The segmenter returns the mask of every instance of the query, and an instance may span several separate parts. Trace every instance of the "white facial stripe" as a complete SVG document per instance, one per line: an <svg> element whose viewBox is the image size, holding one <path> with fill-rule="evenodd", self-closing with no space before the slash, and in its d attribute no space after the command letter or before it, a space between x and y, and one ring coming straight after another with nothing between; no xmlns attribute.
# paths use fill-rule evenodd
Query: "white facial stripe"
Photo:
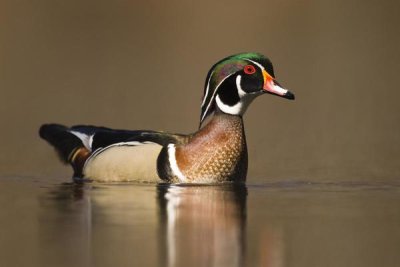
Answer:
<svg viewBox="0 0 400 267"><path fill-rule="evenodd" d="M250 62L251 62L257 66L262 70L266 70L265 69L262 65L255 61L248 59L244 59L246 60Z"/></svg>
<svg viewBox="0 0 400 267"><path fill-rule="evenodd" d="M242 88L241 85L241 75L238 75L236 79L236 84L238 92L238 93L240 97L241 98L247 94Z"/></svg>
<svg viewBox="0 0 400 267"><path fill-rule="evenodd" d="M201 106L203 106L207 98L209 92L210 82L212 76L214 72L214 71L210 74L209 78L207 82L207 86L206 90Z"/></svg>
<svg viewBox="0 0 400 267"><path fill-rule="evenodd" d="M224 104L221 99L219 95L216 96L216 102L219 109L225 113L235 115L243 115L249 105L252 101L257 95L258 94L250 94L244 91L241 86L241 80L242 76L238 75L236 78L236 84L237 90L239 97L239 102L232 106Z"/></svg>
<svg viewBox="0 0 400 267"><path fill-rule="evenodd" d="M224 104L219 98L217 95L216 100L216 101L220 109L225 112L231 114L240 114L243 110L243 105L242 101L233 106L229 106ZM217 91L217 90L222 83L233 74L233 73L224 78L217 86L214 90L213 94L209 101L206 109L201 118L201 122L204 119L208 111ZM242 88L241 85L241 77L239 74L237 78L236 77L236 82L238 93L240 97L241 98L247 94ZM202 108L204 105L207 97L209 93L209 89L211 77L212 77L213 73L212 72L209 78L205 95L202 104ZM252 63L257 66L262 70L266 69L260 64L259 63L249 59L243 59Z"/></svg>
<svg viewBox="0 0 400 267"><path fill-rule="evenodd" d="M283 96L284 95L289 91L275 84L274 83L271 87L271 90L267 90L270 91L272 93ZM261 70L265 70L265 68L260 64L259 63L249 59L244 59L258 66Z"/></svg>
<svg viewBox="0 0 400 267"><path fill-rule="evenodd" d="M214 98L217 91L217 90L222 83L233 74L230 74L224 78L216 87L214 90L212 97L211 97L206 109L201 119L202 122L207 113L209 109L213 99Z"/></svg>
<svg viewBox="0 0 400 267"><path fill-rule="evenodd" d="M176 151L175 146L174 144L169 144L168 147L168 157L170 165L170 167L174 175L178 178L180 182L187 182L187 179L180 170L177 164L175 154Z"/></svg>

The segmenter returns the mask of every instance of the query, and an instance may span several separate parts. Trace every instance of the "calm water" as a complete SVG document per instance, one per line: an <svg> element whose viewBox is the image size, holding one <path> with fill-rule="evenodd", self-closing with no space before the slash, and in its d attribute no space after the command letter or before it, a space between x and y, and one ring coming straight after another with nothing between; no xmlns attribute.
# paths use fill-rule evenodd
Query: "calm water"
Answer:
<svg viewBox="0 0 400 267"><path fill-rule="evenodd" d="M329 183L285 182L267 184L187 186L183 185L153 184L89 184L79 185L59 182L60 179L21 177L0 179L0 202L2 209L0 216L1 233L0 238L0 266L277 266L398 266L400 259L400 184Z"/></svg>
<svg viewBox="0 0 400 267"><path fill-rule="evenodd" d="M400 266L400 183L388 183L400 178L400 107L399 72L400 68L399 1L254 1L249 5L233 1L228 5L221 1L180 1L179 6L170 1L59 1L0 0L0 120L2 125L0 163L0 267L27 266L196 266L353 267ZM278 80L297 95L294 103L267 95L255 100L244 117L249 151L249 173L247 186L191 186L140 184L64 184L69 180L62 176L71 171L60 164L52 149L37 136L38 127L43 123L56 122L68 125L87 124L127 129L148 129L189 134L197 129L205 76L213 63L225 56L244 51L258 51L271 57ZM279 181L283 176L284 182L264 183L269 178Z"/></svg>

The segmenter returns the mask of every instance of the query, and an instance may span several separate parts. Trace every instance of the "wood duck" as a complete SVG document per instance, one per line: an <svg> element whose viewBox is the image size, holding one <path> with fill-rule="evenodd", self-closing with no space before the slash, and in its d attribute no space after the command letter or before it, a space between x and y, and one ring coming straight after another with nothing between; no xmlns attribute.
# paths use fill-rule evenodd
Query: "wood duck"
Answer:
<svg viewBox="0 0 400 267"><path fill-rule="evenodd" d="M295 95L282 87L275 79L272 63L267 57L257 53L241 53L224 58L212 66L207 76L202 100L199 130L194 133L186 135L144 130L131 131L127 130L117 130L101 127L79 125L68 128L58 124L48 124L42 125L39 132L41 137L55 147L60 157L64 162L72 165L75 178L99 181L149 181L162 180L170 182L191 183L207 183L231 181L243 182L246 178L248 162L247 148L242 116L253 99L258 96L267 93L293 100Z"/></svg>

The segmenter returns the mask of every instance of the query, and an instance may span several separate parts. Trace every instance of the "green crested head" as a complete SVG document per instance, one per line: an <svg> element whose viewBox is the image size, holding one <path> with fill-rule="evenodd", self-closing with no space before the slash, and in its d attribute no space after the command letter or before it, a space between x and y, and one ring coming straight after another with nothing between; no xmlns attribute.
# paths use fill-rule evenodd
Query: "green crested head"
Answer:
<svg viewBox="0 0 400 267"><path fill-rule="evenodd" d="M200 125L211 114L217 109L223 112L234 115L242 115L245 111L247 107L255 97L263 93L270 93L285 97L285 98L294 99L294 95L287 90L281 88L275 80L273 67L271 61L266 57L258 53L242 53L227 57L214 64L207 75L201 109Z"/></svg>

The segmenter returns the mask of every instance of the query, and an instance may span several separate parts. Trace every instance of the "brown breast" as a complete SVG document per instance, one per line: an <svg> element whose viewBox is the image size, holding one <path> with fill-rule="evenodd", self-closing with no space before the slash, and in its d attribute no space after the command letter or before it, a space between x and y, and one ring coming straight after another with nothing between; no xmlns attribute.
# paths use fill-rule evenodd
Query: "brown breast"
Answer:
<svg viewBox="0 0 400 267"><path fill-rule="evenodd" d="M247 170L247 150L242 118L238 116L234 116L225 114L216 114L213 118L207 125L194 135L187 144L176 146L176 160L179 168L183 175L190 181L206 182L225 181L245 181Z"/></svg>

